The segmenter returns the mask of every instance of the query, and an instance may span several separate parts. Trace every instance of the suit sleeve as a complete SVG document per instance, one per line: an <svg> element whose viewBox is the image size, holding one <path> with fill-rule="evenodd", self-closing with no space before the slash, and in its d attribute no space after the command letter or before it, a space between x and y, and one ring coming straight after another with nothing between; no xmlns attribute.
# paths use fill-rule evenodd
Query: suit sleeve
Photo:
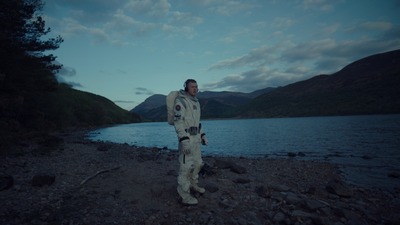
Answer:
<svg viewBox="0 0 400 225"><path fill-rule="evenodd" d="M199 119L198 117L199 122L200 132L199 130L200 134L205 134L204 128L202 127L201 123L200 119L201 121L201 110L199 113ZM198 108L201 109L200 103L198 103Z"/></svg>

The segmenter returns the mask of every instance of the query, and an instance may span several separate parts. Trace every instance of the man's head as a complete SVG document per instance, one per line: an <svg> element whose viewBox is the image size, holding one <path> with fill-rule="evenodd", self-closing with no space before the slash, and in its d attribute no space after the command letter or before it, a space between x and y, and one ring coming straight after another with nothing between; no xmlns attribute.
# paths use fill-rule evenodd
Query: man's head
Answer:
<svg viewBox="0 0 400 225"><path fill-rule="evenodd" d="M184 86L185 91L190 95L194 97L197 95L198 91L198 86L196 80L192 79L189 79L185 81Z"/></svg>

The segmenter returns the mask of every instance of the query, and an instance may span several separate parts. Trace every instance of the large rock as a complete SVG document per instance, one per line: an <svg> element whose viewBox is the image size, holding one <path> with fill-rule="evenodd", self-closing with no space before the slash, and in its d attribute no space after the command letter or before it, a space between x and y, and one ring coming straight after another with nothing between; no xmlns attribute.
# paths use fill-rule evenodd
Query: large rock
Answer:
<svg viewBox="0 0 400 225"><path fill-rule="evenodd" d="M327 183L326 190L330 193L335 194L341 197L344 197L348 198L353 196L353 190L345 185L345 184L338 179L335 178L331 180Z"/></svg>
<svg viewBox="0 0 400 225"><path fill-rule="evenodd" d="M55 175L47 174L38 174L33 177L31 182L32 186L41 187L47 185L49 186L53 184L55 180Z"/></svg>
<svg viewBox="0 0 400 225"><path fill-rule="evenodd" d="M202 167L199 173L202 176L211 176L217 173L213 170L213 169L209 164L205 163Z"/></svg>
<svg viewBox="0 0 400 225"><path fill-rule="evenodd" d="M271 196L271 190L262 185L260 186L255 187L255 193L259 194L257 195L264 198L270 198Z"/></svg>
<svg viewBox="0 0 400 225"><path fill-rule="evenodd" d="M12 187L14 182L14 180L12 176L8 175L0 175L0 191L8 189Z"/></svg>
<svg viewBox="0 0 400 225"><path fill-rule="evenodd" d="M247 171L246 168L242 167L243 166L238 165L231 161L221 160L217 159L216 161L215 159L215 166L221 169L229 169L233 172L240 174L244 174L248 172Z"/></svg>

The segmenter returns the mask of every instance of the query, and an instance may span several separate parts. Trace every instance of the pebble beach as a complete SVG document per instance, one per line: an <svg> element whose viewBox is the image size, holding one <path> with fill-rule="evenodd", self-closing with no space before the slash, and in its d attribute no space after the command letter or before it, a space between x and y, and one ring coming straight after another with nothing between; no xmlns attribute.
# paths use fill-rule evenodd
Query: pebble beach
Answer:
<svg viewBox="0 0 400 225"><path fill-rule="evenodd" d="M54 134L51 139L40 144L21 141L20 148L24 149L24 154L0 156L0 224L75 224L214 224L250 225L273 224L325 224L330 225L387 224L400 224L400 187L393 190L372 189L347 183L340 174L336 165L324 162L305 161L291 158L284 159L215 157L203 157L205 164L200 174L199 185L205 187L206 193L202 194L194 193L200 203L195 206L182 205L176 190L176 179L179 167L177 150L161 148L148 148L103 142L96 142L85 139L85 131ZM39 151L44 147L47 151Z"/></svg>

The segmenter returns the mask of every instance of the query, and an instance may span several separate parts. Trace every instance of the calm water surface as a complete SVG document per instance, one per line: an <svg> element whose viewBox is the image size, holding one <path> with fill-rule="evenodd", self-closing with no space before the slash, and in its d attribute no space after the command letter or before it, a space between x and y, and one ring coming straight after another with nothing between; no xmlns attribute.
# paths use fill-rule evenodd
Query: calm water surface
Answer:
<svg viewBox="0 0 400 225"><path fill-rule="evenodd" d="M400 115L370 115L365 116L315 117L232 120L215 120L201 121L209 141L209 145L202 147L203 155L222 156L235 156L281 158L287 158L289 153L303 153L295 159L325 161L338 164L342 170L344 176L351 182L370 187L391 188L400 187L400 178L391 178L387 176L390 171L400 173ZM94 140L107 141L132 145L173 149L177 149L177 139L174 127L169 125L165 121L155 123L139 123L114 126L93 131L88 134L89 139Z"/></svg>

